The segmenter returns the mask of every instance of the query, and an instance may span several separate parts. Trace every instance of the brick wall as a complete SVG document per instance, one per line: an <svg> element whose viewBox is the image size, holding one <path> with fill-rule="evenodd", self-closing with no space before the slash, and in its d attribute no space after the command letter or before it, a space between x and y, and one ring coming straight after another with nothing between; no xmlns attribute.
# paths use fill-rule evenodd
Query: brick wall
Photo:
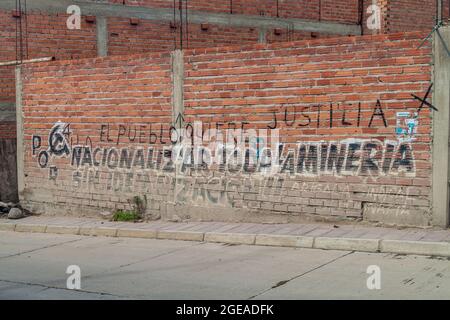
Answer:
<svg viewBox="0 0 450 320"><path fill-rule="evenodd" d="M15 22L11 16L4 12L0 12L0 36L2 40L2 46L0 46L0 61L6 61L15 60ZM0 102L11 102L15 101L14 86L14 67L8 66L0 66Z"/></svg>
<svg viewBox="0 0 450 320"><path fill-rule="evenodd" d="M85 57L95 57L97 53L96 48L95 24L87 23L82 18L82 23L81 30L68 30L66 25L67 15L60 15L35 12L31 12L28 16L28 52L29 58L37 58L53 56L59 59L75 59ZM11 12L0 11L0 36L2 40L2 45L0 48L0 62L16 60L16 23L18 18L13 17ZM0 101L15 102L14 71L14 66L0 66Z"/></svg>
<svg viewBox="0 0 450 320"><path fill-rule="evenodd" d="M94 208L123 207L127 199L121 192L111 194L103 183L112 179L118 179L119 172L109 178L103 174L109 175L112 171L105 169L99 180L104 191L93 192L86 184L91 185L93 176L86 180L85 166L78 168L76 159L71 156L77 152L76 146L101 146L120 153L121 148L129 146L129 138L135 139L135 146L139 145L138 141L149 141L148 131L159 132L163 124L171 123L171 92L170 53L131 57L119 56L103 59L77 60L53 63L49 66L42 64L24 69L24 136L27 146L25 159L26 189L25 201L34 210L33 204L46 205L47 212L72 213L70 209L83 208L78 214L93 212ZM49 147L49 132L52 128L56 128L52 138L64 137L64 141L71 146L70 154L66 154L65 149L59 147L60 152L53 152ZM145 136L135 135L133 129L130 134L130 123L145 131ZM112 154L107 164L112 166L116 155ZM44 181L48 187L39 188L39 183ZM160 193L156 189L155 198ZM101 156L94 152L96 158ZM81 159L80 166L85 161ZM67 206L67 211L61 206Z"/></svg>
<svg viewBox="0 0 450 320"><path fill-rule="evenodd" d="M297 221L305 218L324 219L364 219L402 225L428 225L431 219L430 208L430 147L431 115L427 107L421 110L411 94L423 96L431 83L431 47L417 48L424 33L403 34L325 39L273 44L186 50L184 54L184 113L172 112L173 76L169 54L154 54L47 63L24 67L25 185L23 204L33 211L57 214L96 214L130 207L127 201L135 196L147 197L149 215L168 219L177 216L187 219L249 221ZM191 143L199 144L212 147L200 154L190 152ZM208 150L213 150L217 160L226 155L228 161L208 163ZM223 148L242 146L241 156ZM233 139L221 142L219 132ZM184 144L175 144L182 135Z"/></svg>
<svg viewBox="0 0 450 320"><path fill-rule="evenodd" d="M435 24L436 14L436 0L397 0L393 1L391 0L388 5L387 30L385 31L390 33L401 32L406 32L416 30L425 30L431 31L431 30Z"/></svg>
<svg viewBox="0 0 450 320"><path fill-rule="evenodd" d="M65 25L67 16L63 14L55 15L42 12L30 12L28 21L29 45L29 53L31 58L53 54L59 58L69 58L90 57L95 55L95 24L83 21L82 30L68 30ZM366 10L373 0L365 0L361 9L358 0L317 0L311 1L285 0L280 2L277 10L276 0L255 0L249 1L233 0L233 14L263 14L272 17L281 17L340 22L352 24L357 24L361 19L360 9L363 10L363 23L368 15ZM166 23L141 21L138 26L131 26L128 19L110 18L110 39L112 43L111 54L117 54L139 52L146 50L164 50L173 47L172 39L179 35ZM376 2L387 10L384 14L383 32L413 31L419 29L427 30L432 27L435 15L435 0L419 1L397 1L377 0ZM191 42L194 47L205 47L213 45L244 44L259 40L256 32L247 28L230 28L214 26L208 31L201 30L199 25L191 25ZM2 40L6 45L0 48L0 61L10 60L15 57L15 26L17 18L12 17L11 12L0 11L0 31ZM189 2L189 10L210 12L231 13L230 1L215 1L193 0ZM134 1L112 0L109 3L166 8L173 8L173 0L140 0ZM11 68L1 67L0 92L2 97L11 93ZM310 33L297 32L293 37L272 36L269 42L312 38ZM444 0L444 16L449 17L449 1ZM273 30L269 30L269 35L273 35ZM283 34L288 32L284 29Z"/></svg>
<svg viewBox="0 0 450 320"><path fill-rule="evenodd" d="M167 51L173 50L180 47L180 33L179 29L171 28L169 22L153 22L140 20L137 25L130 25L130 19L108 18L109 30L109 54L114 55L144 52ZM188 47L192 48L239 44L253 44L258 42L258 29L250 28L227 27L215 25L206 25L190 24L188 28L188 32L184 31L183 41L184 41L183 47Z"/></svg>
<svg viewBox="0 0 450 320"><path fill-rule="evenodd" d="M83 16L81 30L69 30L66 26L67 14L49 14L41 12L29 12L28 17L28 52L29 58L36 58L54 56L58 59L75 59L96 56L96 23L88 23ZM108 53L112 55L172 50L179 45L180 34L178 30L170 27L170 23L140 20L138 25L130 25L130 19L108 17L109 49ZM258 30L251 28L228 27L215 25L209 25L207 29L202 29L200 25L192 24L189 27L189 36L183 40L191 47L204 47L222 45L245 44L256 43L258 39ZM13 17L11 12L0 11L0 37L4 45L0 49L0 61L10 61L16 59L16 24L18 18ZM0 66L0 101L14 101L14 66ZM274 35L273 30L269 30L268 35L268 42L288 40L285 29L280 35ZM311 38L311 33L296 33L288 39L293 40L305 38Z"/></svg>
<svg viewBox="0 0 450 320"><path fill-rule="evenodd" d="M111 55L129 54L132 53L158 51L169 51L174 49L176 43L174 39L178 34L171 30L169 24L161 22L160 23L140 20L138 25L132 26L129 19L113 18L108 18L109 45L108 52Z"/></svg>
<svg viewBox="0 0 450 320"><path fill-rule="evenodd" d="M449 20L450 18L450 1L448 0L442 0L444 1L443 8L443 16L444 20Z"/></svg>
<svg viewBox="0 0 450 320"><path fill-rule="evenodd" d="M0 102L6 103L7 102L14 102L15 100L15 83L14 66L0 66Z"/></svg>
<svg viewBox="0 0 450 320"><path fill-rule="evenodd" d="M357 23L359 17L358 12L358 0L280 0L277 7L277 0L243 0L223 1L215 0L211 1L203 0L188 0L188 10L222 13L261 15L272 17L293 18L330 21L337 21L349 23ZM164 8L173 8L174 0L138 0L134 1L110 0L109 3L120 4L135 6ZM176 0L177 8L180 2Z"/></svg>
<svg viewBox="0 0 450 320"><path fill-rule="evenodd" d="M14 122L9 121L7 122L0 122L0 139L15 139L16 137L16 123Z"/></svg>
<svg viewBox="0 0 450 320"><path fill-rule="evenodd" d="M435 24L436 15L437 11L436 6L436 0L364 0L364 17L363 22L364 34L369 34L373 32L367 28L366 22L369 15L366 10L373 2L380 6L382 10L381 16L382 24L381 33L387 33L408 32L421 30L430 32ZM443 7L443 20L446 21L450 18L450 0L441 0Z"/></svg>
<svg viewBox="0 0 450 320"><path fill-rule="evenodd" d="M231 6L229 1L223 1L189 0L187 9L192 10L219 13L225 13L263 15L272 17L293 18L328 21L333 21L354 24L359 23L361 14L359 6L359 0L288 0L280 1L277 8L277 0L233 0ZM390 12L388 16L384 16L388 21L391 28L390 32L411 31L430 28L433 24L436 12L436 0L375 0L374 2L383 7L389 7ZM109 3L137 6L165 8L173 8L173 0L138 0L134 1L130 0L110 0ZM444 9L444 19L449 17L449 0L442 0ZM363 0L363 15L367 16L366 9L372 4L373 0ZM178 7L178 0L176 0L176 4Z"/></svg>
<svg viewBox="0 0 450 320"><path fill-rule="evenodd" d="M71 59L96 56L95 23L87 23L83 16L81 30L68 30L66 26L67 14L48 14L44 12L30 12L28 18L28 29L29 57L34 58L53 55L58 59ZM362 19L365 34L371 34L365 23L369 15L366 10L373 0L364 0L362 9L358 0L313 0L288 0L280 1L277 9L276 0L233 0L233 14L263 14L272 17L298 18L319 21L333 21L357 25L361 19L361 8L363 12ZM141 20L138 25L131 25L128 19L112 18L108 19L109 31L109 54L113 55L155 51L172 50L179 45L179 30L171 28L169 22L145 21ZM399 1L377 0L376 2L383 8L381 33L431 29L435 15L435 0L429 0L425 5L423 1ZM249 44L258 42L258 30L250 28L241 28L210 25L206 31L199 25L191 24L189 28L189 39L183 39L193 48L216 46ZM0 48L0 61L14 60L16 56L15 48L16 20L10 12L0 11L0 36L4 45ZM316 38L335 37L331 35L281 29L281 30L267 30L266 38L268 43ZM0 101L14 101L14 76L13 67L0 67ZM221 13L231 13L230 1L191 0L188 6L190 10ZM173 0L143 0L133 1L111 0L110 3L165 8L173 8ZM444 0L444 16L448 17L450 1Z"/></svg>

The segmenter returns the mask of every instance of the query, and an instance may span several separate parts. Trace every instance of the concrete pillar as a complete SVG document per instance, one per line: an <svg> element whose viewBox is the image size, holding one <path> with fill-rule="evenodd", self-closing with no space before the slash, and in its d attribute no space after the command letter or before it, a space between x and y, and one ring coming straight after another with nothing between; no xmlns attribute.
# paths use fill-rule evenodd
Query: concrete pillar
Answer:
<svg viewBox="0 0 450 320"><path fill-rule="evenodd" d="M433 225L444 228L449 226L449 188L450 176L449 172L450 164L449 150L450 136L449 132L450 120L450 59L439 36L435 32L433 40L434 64L434 83L433 104L439 111L433 111L433 133L432 156L432 168L433 172L432 179L432 203ZM439 31L450 48L450 27L442 27Z"/></svg>
<svg viewBox="0 0 450 320"><path fill-rule="evenodd" d="M17 179L19 200L21 201L23 199L24 187L24 177L25 179L24 170L24 137L23 122L22 99L22 73L21 66L17 65L15 70L16 88L16 113L17 147Z"/></svg>
<svg viewBox="0 0 450 320"><path fill-rule="evenodd" d="M103 57L108 55L108 33L107 18L102 16L97 16L96 19L96 32L97 48L97 52L98 56Z"/></svg>
<svg viewBox="0 0 450 320"><path fill-rule="evenodd" d="M184 55L182 50L176 50L171 53L172 67L173 92L172 101L172 122L176 128L180 128L183 126L184 108Z"/></svg>

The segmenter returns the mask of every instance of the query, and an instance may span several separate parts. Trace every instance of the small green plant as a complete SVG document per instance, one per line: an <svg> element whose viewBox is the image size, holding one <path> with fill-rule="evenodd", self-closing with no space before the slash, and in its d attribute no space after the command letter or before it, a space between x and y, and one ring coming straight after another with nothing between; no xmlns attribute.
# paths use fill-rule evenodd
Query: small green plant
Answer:
<svg viewBox="0 0 450 320"><path fill-rule="evenodd" d="M118 210L114 213L113 217L113 221L135 221L140 219L139 215L134 211Z"/></svg>
<svg viewBox="0 0 450 320"><path fill-rule="evenodd" d="M132 199L128 200L129 203L132 208L131 210L117 210L113 215L113 221L135 221L133 222L140 220L144 217L147 206L147 199L145 195L144 194L144 199L142 199L138 196L133 197Z"/></svg>

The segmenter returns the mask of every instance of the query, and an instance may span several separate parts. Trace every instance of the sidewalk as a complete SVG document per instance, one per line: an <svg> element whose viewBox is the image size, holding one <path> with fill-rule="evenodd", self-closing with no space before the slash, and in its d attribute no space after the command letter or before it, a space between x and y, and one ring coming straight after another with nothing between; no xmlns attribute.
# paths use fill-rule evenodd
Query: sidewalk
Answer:
<svg viewBox="0 0 450 320"><path fill-rule="evenodd" d="M68 234L92 236L122 237L212 242L253 245L293 247L332 250L347 250L369 252L375 252L450 257L450 230L418 229L403 229L372 227L353 225L345 225L335 226L331 224L265 224L243 223L209 222L198 222L178 223L161 221L146 223L115 222L86 218L32 216L17 220L0 219L0 231L33 232L39 233Z"/></svg>

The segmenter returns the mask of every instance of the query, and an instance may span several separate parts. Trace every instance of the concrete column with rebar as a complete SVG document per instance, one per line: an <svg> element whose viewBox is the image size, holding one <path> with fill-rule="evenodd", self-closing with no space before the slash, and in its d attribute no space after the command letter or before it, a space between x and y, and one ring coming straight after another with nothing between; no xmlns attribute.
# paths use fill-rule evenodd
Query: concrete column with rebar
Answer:
<svg viewBox="0 0 450 320"><path fill-rule="evenodd" d="M23 122L22 99L22 72L21 65L17 65L15 71L15 75L16 83L15 87L16 91L16 117L17 139L17 179L19 200L22 200L23 195L25 187L24 186L24 159L24 141L23 137L24 135Z"/></svg>
<svg viewBox="0 0 450 320"><path fill-rule="evenodd" d="M183 124L184 112L184 100L183 96L184 88L184 56L182 50L176 50L172 52L171 51L172 70L173 91L172 98L172 119L173 125L177 128L181 128Z"/></svg>
<svg viewBox="0 0 450 320"><path fill-rule="evenodd" d="M446 49L450 44L450 27L443 27L438 30L442 37L442 40L435 31L433 40L434 62L434 80L435 88L433 96L433 105L440 111L433 111L433 147L432 168L433 172L432 177L433 181L432 190L432 201L433 225L445 228L449 226L449 220L450 208L449 204L450 160L449 152L450 136L450 57Z"/></svg>

